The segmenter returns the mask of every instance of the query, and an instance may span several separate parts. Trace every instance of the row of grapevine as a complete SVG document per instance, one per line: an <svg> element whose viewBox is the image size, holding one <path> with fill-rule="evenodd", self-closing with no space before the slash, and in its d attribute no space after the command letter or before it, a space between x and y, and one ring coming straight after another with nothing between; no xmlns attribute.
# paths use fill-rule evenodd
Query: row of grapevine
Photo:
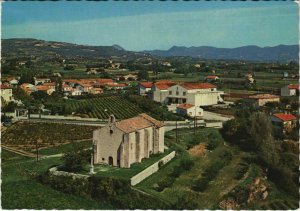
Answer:
<svg viewBox="0 0 300 211"><path fill-rule="evenodd" d="M89 117L93 118L106 119L110 114L114 114L115 115L117 119L124 119L132 117L138 115L138 114L143 112L140 108L127 100L121 97L117 96L112 96L110 97L106 97L87 99L75 101L70 101L67 105L70 110L75 111L79 108L82 107L90 106L92 108L90 112L87 113Z"/></svg>

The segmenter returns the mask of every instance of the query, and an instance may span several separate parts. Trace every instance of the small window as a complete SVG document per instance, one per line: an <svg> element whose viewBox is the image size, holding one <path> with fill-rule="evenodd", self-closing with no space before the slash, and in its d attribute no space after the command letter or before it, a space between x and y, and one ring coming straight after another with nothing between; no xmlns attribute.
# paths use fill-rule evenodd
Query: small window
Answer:
<svg viewBox="0 0 300 211"><path fill-rule="evenodd" d="M105 158L102 158L102 161L105 161Z"/></svg>
<svg viewBox="0 0 300 211"><path fill-rule="evenodd" d="M186 94L186 92L183 92L183 96L187 95Z"/></svg>
<svg viewBox="0 0 300 211"><path fill-rule="evenodd" d="M214 89L211 89L211 91L214 91Z"/></svg>
<svg viewBox="0 0 300 211"><path fill-rule="evenodd" d="M179 95L179 91L176 91L176 95Z"/></svg>
<svg viewBox="0 0 300 211"><path fill-rule="evenodd" d="M111 128L110 130L110 134L113 134L113 130Z"/></svg>
<svg viewBox="0 0 300 211"><path fill-rule="evenodd" d="M172 91L169 91L169 95L172 95Z"/></svg>
<svg viewBox="0 0 300 211"><path fill-rule="evenodd" d="M133 149L133 144L131 144L131 149Z"/></svg>

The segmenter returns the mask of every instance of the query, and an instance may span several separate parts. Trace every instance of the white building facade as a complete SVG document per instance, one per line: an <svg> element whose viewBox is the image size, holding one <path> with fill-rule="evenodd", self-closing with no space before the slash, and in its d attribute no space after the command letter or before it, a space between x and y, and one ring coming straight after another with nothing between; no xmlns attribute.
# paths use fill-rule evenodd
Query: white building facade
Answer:
<svg viewBox="0 0 300 211"><path fill-rule="evenodd" d="M208 106L218 104L218 102L222 102L223 100L221 96L223 92L217 90L216 86L208 83L186 83L174 85L165 90L156 89L153 93L153 99L154 101L166 104L185 104L185 103L194 105L198 107L201 106Z"/></svg>

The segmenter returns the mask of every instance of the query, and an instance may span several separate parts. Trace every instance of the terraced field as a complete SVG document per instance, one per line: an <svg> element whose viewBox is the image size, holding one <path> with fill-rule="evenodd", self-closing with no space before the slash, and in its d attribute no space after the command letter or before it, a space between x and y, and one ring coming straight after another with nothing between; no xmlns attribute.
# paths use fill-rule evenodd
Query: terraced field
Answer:
<svg viewBox="0 0 300 211"><path fill-rule="evenodd" d="M110 114L114 114L117 119L124 119L136 116L137 115L144 112L143 110L134 104L130 102L124 98L117 96L111 96L109 97L105 97L88 99L80 100L70 100L67 104L68 109L74 111L78 110L81 106L82 107L90 106L91 110L91 111L86 114L91 118L107 119L108 118Z"/></svg>

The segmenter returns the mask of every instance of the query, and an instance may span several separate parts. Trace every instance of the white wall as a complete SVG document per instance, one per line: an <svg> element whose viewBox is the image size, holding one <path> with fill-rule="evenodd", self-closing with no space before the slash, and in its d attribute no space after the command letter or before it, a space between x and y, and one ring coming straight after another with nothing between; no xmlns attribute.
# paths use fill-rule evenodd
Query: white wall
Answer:
<svg viewBox="0 0 300 211"><path fill-rule="evenodd" d="M148 177L159 170L159 166L158 166L160 161L163 161L164 165L165 164L175 157L175 151L172 152L164 157L158 161L141 172L137 174L131 178L131 185L133 186L139 183L144 180L144 179Z"/></svg>

